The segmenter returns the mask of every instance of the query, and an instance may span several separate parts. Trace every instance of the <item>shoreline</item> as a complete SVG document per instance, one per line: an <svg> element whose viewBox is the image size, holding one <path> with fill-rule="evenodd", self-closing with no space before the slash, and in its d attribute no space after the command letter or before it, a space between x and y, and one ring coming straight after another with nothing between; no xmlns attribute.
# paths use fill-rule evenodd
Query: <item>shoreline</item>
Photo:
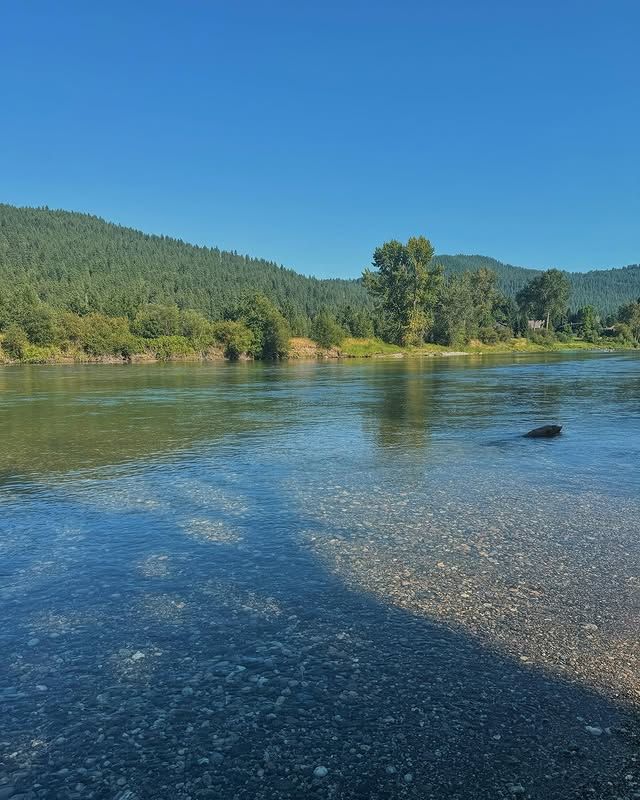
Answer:
<svg viewBox="0 0 640 800"><path fill-rule="evenodd" d="M354 341L362 347L347 349L335 347L327 349L321 348L306 340L303 346L293 346L286 361L300 362L380 359L447 358L493 355L532 355L548 353L601 353L634 352L640 349L632 346L588 343L578 340L571 344L557 342L550 346L532 344L526 340L512 340L512 344L488 345L477 344L465 350L448 349L440 345L426 345L420 348L403 349L380 341L378 349L370 340ZM165 358L159 358L149 353L135 354L128 358L115 356L79 357L72 355L65 355L34 361L3 358L0 362L0 367L21 366L105 365L114 366L169 363L208 363L233 362L218 350L211 350L206 353L196 353ZM243 356L238 361L254 361L251 357Z"/></svg>

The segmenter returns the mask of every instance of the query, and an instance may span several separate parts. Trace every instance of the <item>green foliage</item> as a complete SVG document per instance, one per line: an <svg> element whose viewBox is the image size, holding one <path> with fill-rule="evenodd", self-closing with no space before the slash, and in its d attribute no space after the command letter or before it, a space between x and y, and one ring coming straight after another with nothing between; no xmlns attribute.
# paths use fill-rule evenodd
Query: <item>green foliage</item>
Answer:
<svg viewBox="0 0 640 800"><path fill-rule="evenodd" d="M293 336L301 336L305 337L309 334L311 326L311 320L308 314L303 311L294 303L290 300L286 300L279 308L283 316L287 322Z"/></svg>
<svg viewBox="0 0 640 800"><path fill-rule="evenodd" d="M63 344L69 343L73 344L77 344L81 343L85 329L85 324L80 316L74 312L66 311L58 313L57 322L57 337L59 342Z"/></svg>
<svg viewBox="0 0 640 800"><path fill-rule="evenodd" d="M147 340L147 346L154 355L160 360L168 360L172 358L177 358L194 353L194 348L193 343L186 337L179 335L163 335L153 339Z"/></svg>
<svg viewBox="0 0 640 800"><path fill-rule="evenodd" d="M485 268L480 269L466 274L465 278L469 285L469 291L471 311L471 328L468 332L468 339L476 338L486 343L496 343L503 332L497 326L497 312L503 305L503 298L497 287L497 278L494 272Z"/></svg>
<svg viewBox="0 0 640 800"><path fill-rule="evenodd" d="M615 328L617 341L624 345L634 344L638 341L631 328L627 323L622 322L617 324Z"/></svg>
<svg viewBox="0 0 640 800"><path fill-rule="evenodd" d="M227 320L213 323L211 327L212 339L222 345L224 349L224 356L232 360L236 360L242 355L247 353L251 350L253 342L253 335L250 329L242 322L231 320Z"/></svg>
<svg viewBox="0 0 640 800"><path fill-rule="evenodd" d="M24 363L33 364L37 364L54 363L59 360L62 354L58 347L51 345L40 346L34 345L29 345L25 350L20 360Z"/></svg>
<svg viewBox="0 0 640 800"><path fill-rule="evenodd" d="M421 237L409 240L407 246L395 241L386 243L375 251L373 260L378 272L365 271L364 282L378 300L383 319L382 329L386 337L402 345L421 346L425 340L450 346L463 344L474 339L491 345L511 339L518 321L518 309L499 290L495 273L485 268L444 278L441 268L433 264L433 249L429 241Z"/></svg>
<svg viewBox="0 0 640 800"><path fill-rule="evenodd" d="M290 329L286 320L280 312L267 297L261 294L253 294L243 299L232 313L234 319L241 322L251 331L252 341L248 352L256 358L271 360L286 357L289 347Z"/></svg>
<svg viewBox="0 0 640 800"><path fill-rule="evenodd" d="M371 313L366 310L358 309L351 305L347 304L338 310L336 317L338 324L351 336L357 338L372 338L375 332L374 323Z"/></svg>
<svg viewBox="0 0 640 800"><path fill-rule="evenodd" d="M54 310L64 309L83 315L96 311L133 320L142 306L156 304L196 310L210 319L219 319L249 291L262 293L281 309L295 335L309 335L310 320L324 307L354 336L360 335L341 319L339 311L345 304L371 315L372 305L362 281L312 279L298 274L274 263L212 248L196 247L165 236L153 236L106 222L94 216L48 209L20 208L0 203L0 330L15 319L3 319L3 296L24 290ZM618 269L565 274L572 287L568 304L573 310L591 304L604 316L640 295L640 264ZM483 268L496 272L499 290L512 299L525 284L542 273L475 255L438 256L438 260L450 277ZM42 341L51 337L50 333L37 336ZM377 332L386 327L376 320Z"/></svg>
<svg viewBox="0 0 640 800"><path fill-rule="evenodd" d="M22 359L29 345L28 339L25 330L15 323L10 323L4 332L2 343L3 350L13 359Z"/></svg>
<svg viewBox="0 0 640 800"><path fill-rule="evenodd" d="M570 286L567 274L555 269L550 269L533 279L518 292L516 300L522 312L531 318L545 320L547 330L560 322L568 307L569 302Z"/></svg>
<svg viewBox="0 0 640 800"><path fill-rule="evenodd" d="M150 304L142 308L137 312L132 325L132 333L147 339L155 339L159 337L178 335L180 328L180 314L177 306L173 305Z"/></svg>
<svg viewBox="0 0 640 800"><path fill-rule="evenodd" d="M461 345L468 340L472 316L471 299L468 280L462 275L455 277L449 278L442 293L436 316L436 323L433 337L436 341L449 346Z"/></svg>
<svg viewBox="0 0 640 800"><path fill-rule="evenodd" d="M569 307L574 310L586 305L592 305L604 315L614 312L623 304L640 295L640 264L614 269L605 269L580 272L563 273L569 282L570 290ZM448 275L455 275L485 267L496 273L500 291L508 297L513 298L528 282L541 275L540 271L515 266L503 263L495 259L477 255L442 255L437 257Z"/></svg>
<svg viewBox="0 0 640 800"><path fill-rule="evenodd" d="M33 344L42 345L52 344L56 339L56 320L53 310L41 301L31 287L16 287L10 284L3 288L0 283L0 327L4 328L13 323L21 327Z"/></svg>
<svg viewBox="0 0 640 800"><path fill-rule="evenodd" d="M341 348L342 354L350 357L369 357L379 355L389 355L398 353L398 346L375 338L357 338L355 339L347 339L342 343Z"/></svg>
<svg viewBox="0 0 640 800"><path fill-rule="evenodd" d="M397 343L422 346L425 340L449 345L477 339L488 344L508 340L512 333L525 335L527 315L548 318L558 331L566 330L567 308L581 309L573 319L583 336L594 341L600 332L598 314L611 314L605 335L640 342L640 303L628 301L640 295L640 264L617 270L566 274L553 269L545 273L521 269L479 256L440 256L438 261L445 269L435 264L431 243L423 237L413 237L405 244L390 241L375 250L372 270L366 271L363 281L309 279L275 264L212 248L195 247L166 237L150 236L86 215L43 209L18 208L0 204L0 333L20 330L27 339L15 339L22 358L49 359L64 354L128 358L155 345L170 358L188 342L190 351L205 352L214 341L220 342L230 358L246 352L260 358L282 358L287 352L289 334L308 336L314 320L323 322L325 330L312 332L324 341L337 340L336 324L351 337L370 339L375 335ZM520 293L521 309L513 301L514 294ZM222 328L211 323L226 317Z"/></svg>
<svg viewBox="0 0 640 800"><path fill-rule="evenodd" d="M593 306L589 305L581 308L577 313L576 318L578 333L587 341L596 342L600 336L601 330L601 325L599 316L596 310Z"/></svg>
<svg viewBox="0 0 640 800"><path fill-rule="evenodd" d="M324 348L329 348L340 345L347 333L336 320L334 316L324 309L316 315L311 328L311 338L319 345Z"/></svg>
<svg viewBox="0 0 640 800"><path fill-rule="evenodd" d="M202 349L209 345L212 340L212 327L210 321L199 312L191 309L187 309L180 312L179 321L179 329L182 336L190 339Z"/></svg>
<svg viewBox="0 0 640 800"><path fill-rule="evenodd" d="M6 290L24 286L32 287L34 297L55 309L65 309L83 315L96 311L133 320L142 307L150 304L196 310L211 320L220 319L249 292L261 292L280 308L296 333L306 335L311 318L324 307L335 314L340 306L349 303L359 308L369 308L371 304L360 281L340 280L320 280L303 276L272 262L213 248L193 246L165 236L154 236L106 222L94 216L46 209L21 208L0 204L0 299ZM166 329L144 332L147 338L180 332Z"/></svg>
<svg viewBox="0 0 640 800"><path fill-rule="evenodd" d="M119 317L109 317L99 312L94 312L82 318L82 329L80 339L80 344L89 355L98 356L105 356L112 355L127 358L134 354L143 350L143 344L130 332L128 319Z"/></svg>
<svg viewBox="0 0 640 800"><path fill-rule="evenodd" d="M627 326L632 337L635 341L640 341L640 300L622 306L619 310L617 317L619 321Z"/></svg>
<svg viewBox="0 0 640 800"><path fill-rule="evenodd" d="M443 281L443 269L433 262L434 250L429 240L422 236L410 238L405 246L396 240L385 243L374 251L373 260L374 270L364 270L363 281L366 287L378 302L387 330L393 341L403 345L420 345L434 325L434 313Z"/></svg>
<svg viewBox="0 0 640 800"><path fill-rule="evenodd" d="M528 338L531 343L541 346L552 346L556 340L556 335L552 329L543 329L542 330L532 331L529 334Z"/></svg>
<svg viewBox="0 0 640 800"><path fill-rule="evenodd" d="M31 342L36 345L48 345L53 344L56 340L55 318L51 309L42 303L32 305L24 305L18 309L16 316Z"/></svg>

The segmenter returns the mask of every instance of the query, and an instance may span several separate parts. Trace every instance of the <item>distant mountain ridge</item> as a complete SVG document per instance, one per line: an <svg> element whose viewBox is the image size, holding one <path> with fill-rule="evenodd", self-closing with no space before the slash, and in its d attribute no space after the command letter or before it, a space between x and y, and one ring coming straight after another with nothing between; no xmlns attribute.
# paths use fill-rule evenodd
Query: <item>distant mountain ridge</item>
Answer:
<svg viewBox="0 0 640 800"><path fill-rule="evenodd" d="M115 316L127 311L129 306L151 303L174 303L181 307L199 310L215 319L247 291L262 292L282 307L288 304L305 315L312 315L324 307L334 308L347 302L363 307L370 303L362 283L351 280L331 279L322 280L304 276L273 262L215 248L195 246L170 237L149 234L108 222L96 216L74 212L0 204L0 290L9 285L29 285L48 304L82 312L89 309L98 309Z"/></svg>
<svg viewBox="0 0 640 800"><path fill-rule="evenodd" d="M584 272L566 272L571 286L571 297L570 302L572 310L588 305L593 305L605 314L616 311L620 306L640 297L640 263L617 268L594 270ZM458 254L438 256L437 260L442 263L448 273L456 273L483 268L491 269L496 272L501 289L506 294L513 297L523 286L542 271L508 264L486 256Z"/></svg>
<svg viewBox="0 0 640 800"><path fill-rule="evenodd" d="M108 222L96 216L74 212L0 204L0 290L25 285L34 289L43 300L54 306L79 310L98 308L108 313L120 313L130 305L152 302L177 304L181 307L198 309L214 318L246 291L261 291L278 304L312 317L322 307L333 309L345 304L361 307L369 306L371 302L360 280L322 279L308 277L269 261L215 248L195 246L173 238L148 234ZM621 268L568 274L571 285L571 309L591 304L606 314L640 296L640 264ZM485 256L473 255L444 255L436 257L449 274L485 267L496 271L502 291L511 296L540 271L510 265Z"/></svg>

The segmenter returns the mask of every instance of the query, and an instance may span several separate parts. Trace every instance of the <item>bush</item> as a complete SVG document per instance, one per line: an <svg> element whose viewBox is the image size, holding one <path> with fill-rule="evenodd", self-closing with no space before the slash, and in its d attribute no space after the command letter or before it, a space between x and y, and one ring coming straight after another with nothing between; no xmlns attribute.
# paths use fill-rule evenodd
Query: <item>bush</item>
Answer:
<svg viewBox="0 0 640 800"><path fill-rule="evenodd" d="M21 360L25 363L33 364L54 363L61 357L61 352L58 347L51 345L42 346L32 345L28 345L25 350Z"/></svg>
<svg viewBox="0 0 640 800"><path fill-rule="evenodd" d="M341 327L333 316L325 311L321 311L315 318L312 325L311 334L311 338L322 347L327 348L338 345L343 341L346 336L346 331Z"/></svg>
<svg viewBox="0 0 640 800"><path fill-rule="evenodd" d="M70 342L76 344L81 342L84 329L84 325L82 317L75 313L67 311L64 311L58 314L57 323L57 340L62 344Z"/></svg>
<svg viewBox="0 0 640 800"><path fill-rule="evenodd" d="M177 306L171 306L155 304L151 304L144 307L137 312L132 327L133 333L144 338L153 339L165 336L171 336L178 335L180 330L180 314Z"/></svg>
<svg viewBox="0 0 640 800"><path fill-rule="evenodd" d="M147 345L159 360L168 360L174 357L184 356L194 352L194 348L191 342L184 336L174 335L176 336L162 336L148 341Z"/></svg>
<svg viewBox="0 0 640 800"><path fill-rule="evenodd" d="M626 323L623 322L616 325L616 340L624 344L636 344L637 341L630 326Z"/></svg>
<svg viewBox="0 0 640 800"><path fill-rule="evenodd" d="M544 330L530 331L528 337L529 341L536 345L547 346L552 345L556 340L556 336L554 332L555 331L543 329Z"/></svg>
<svg viewBox="0 0 640 800"><path fill-rule="evenodd" d="M188 309L180 312L180 334L185 337L191 339L196 347L202 350L211 344L212 338L212 332L211 323L200 313L194 310Z"/></svg>
<svg viewBox="0 0 640 800"><path fill-rule="evenodd" d="M25 332L30 342L37 345L46 345L53 344L57 338L54 312L49 307L43 304L25 305L18 309L16 316L18 322Z"/></svg>
<svg viewBox="0 0 640 800"><path fill-rule="evenodd" d="M241 322L229 320L213 323L211 327L211 332L213 340L221 344L224 348L224 356L232 360L237 360L241 355L250 351L253 343L253 337L252 333L246 325Z"/></svg>
<svg viewBox="0 0 640 800"><path fill-rule="evenodd" d="M509 341L513 336L513 331L507 326L499 323L482 325L478 331L478 337L480 341L486 344L496 344Z"/></svg>
<svg viewBox="0 0 640 800"><path fill-rule="evenodd" d="M510 326L497 323L495 328L497 336L499 342L510 342L514 336L514 332Z"/></svg>
<svg viewBox="0 0 640 800"><path fill-rule="evenodd" d="M80 343L87 353L94 356L117 355L127 358L143 349L142 344L131 332L126 318L118 317L109 317L99 312L95 312L82 318L82 327Z"/></svg>
<svg viewBox="0 0 640 800"><path fill-rule="evenodd" d="M233 314L235 320L244 323L251 332L252 338L249 352L257 358L270 359L277 359L285 357L288 353L290 333L289 325L281 313L268 298L260 294L255 294L244 299Z"/></svg>
<svg viewBox="0 0 640 800"><path fill-rule="evenodd" d="M2 342L2 348L11 358L19 360L23 358L29 345L28 339L25 331L21 327L12 322L5 330Z"/></svg>

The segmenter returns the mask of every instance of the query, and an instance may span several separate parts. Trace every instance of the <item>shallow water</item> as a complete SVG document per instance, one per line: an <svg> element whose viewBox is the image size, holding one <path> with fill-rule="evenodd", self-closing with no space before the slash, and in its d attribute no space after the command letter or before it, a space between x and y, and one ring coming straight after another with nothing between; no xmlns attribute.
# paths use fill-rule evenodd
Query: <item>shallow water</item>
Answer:
<svg viewBox="0 0 640 800"><path fill-rule="evenodd" d="M283 364L14 367L0 370L0 653L0 798L381 798L640 797L637 762L640 578L640 357L616 354ZM536 425L557 421L566 427L557 440L528 440L520 435Z"/></svg>

